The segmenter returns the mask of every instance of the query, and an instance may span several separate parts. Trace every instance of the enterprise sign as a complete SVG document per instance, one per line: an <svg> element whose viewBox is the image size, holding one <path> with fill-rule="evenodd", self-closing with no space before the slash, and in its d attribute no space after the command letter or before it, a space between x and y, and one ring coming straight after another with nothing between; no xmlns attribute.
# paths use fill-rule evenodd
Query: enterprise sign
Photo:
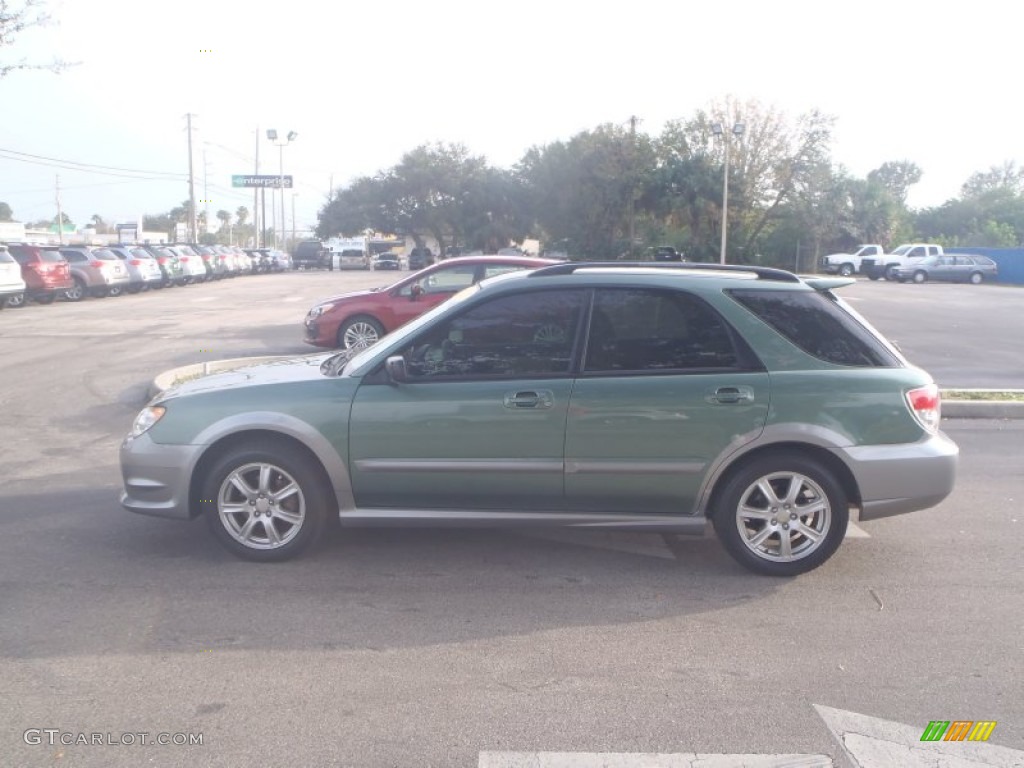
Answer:
<svg viewBox="0 0 1024 768"><path fill-rule="evenodd" d="M255 188L265 187L276 188L281 187L282 176L276 175L232 175L232 187ZM283 175L283 184L284 188L293 188L293 177L290 175Z"/></svg>

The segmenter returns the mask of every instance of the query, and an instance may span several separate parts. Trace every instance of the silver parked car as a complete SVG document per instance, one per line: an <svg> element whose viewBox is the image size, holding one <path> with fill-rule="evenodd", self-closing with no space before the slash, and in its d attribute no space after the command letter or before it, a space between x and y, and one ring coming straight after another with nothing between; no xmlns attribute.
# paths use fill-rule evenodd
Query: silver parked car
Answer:
<svg viewBox="0 0 1024 768"><path fill-rule="evenodd" d="M994 281L998 276L998 267L992 259L980 255L946 254L941 256L931 256L912 260L907 265L894 268L894 276L901 283L912 281L919 284L930 281L961 282L979 284L986 281Z"/></svg>
<svg viewBox="0 0 1024 768"><path fill-rule="evenodd" d="M163 287L163 277L159 264L148 252L138 247L120 245L109 247L109 250L122 260L128 270L130 282L126 289L129 293L136 293L151 288L158 289Z"/></svg>
<svg viewBox="0 0 1024 768"><path fill-rule="evenodd" d="M21 265L16 261L4 245L0 245L0 310L5 306L23 306L25 299L26 284L22 277Z"/></svg>
<svg viewBox="0 0 1024 768"><path fill-rule="evenodd" d="M79 301L88 295L99 297L120 295L130 283L128 269L114 253L106 248L96 248L88 246L69 246L60 248L60 253L68 262L74 286L65 291L65 297L71 301Z"/></svg>
<svg viewBox="0 0 1024 768"><path fill-rule="evenodd" d="M207 278L207 272L205 264L201 256L188 245L172 245L167 247L178 255L179 264L181 265L183 273L182 284L204 282Z"/></svg>

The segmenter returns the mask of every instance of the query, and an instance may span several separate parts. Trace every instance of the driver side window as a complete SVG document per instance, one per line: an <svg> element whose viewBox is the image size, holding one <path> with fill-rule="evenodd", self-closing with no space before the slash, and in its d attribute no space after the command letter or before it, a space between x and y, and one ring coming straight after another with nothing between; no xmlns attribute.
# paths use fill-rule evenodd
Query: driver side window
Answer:
<svg viewBox="0 0 1024 768"><path fill-rule="evenodd" d="M455 293L473 284L475 280L476 265L460 265L451 268L438 270L422 277L418 280L403 287L400 291L401 296L411 296L414 286L418 286L422 289L422 293L428 295L432 294Z"/></svg>
<svg viewBox="0 0 1024 768"><path fill-rule="evenodd" d="M541 290L530 293L499 297L475 307L429 330L403 351L408 376L412 381L442 378L518 378L568 375L571 369L574 347L585 297L582 290Z"/></svg>

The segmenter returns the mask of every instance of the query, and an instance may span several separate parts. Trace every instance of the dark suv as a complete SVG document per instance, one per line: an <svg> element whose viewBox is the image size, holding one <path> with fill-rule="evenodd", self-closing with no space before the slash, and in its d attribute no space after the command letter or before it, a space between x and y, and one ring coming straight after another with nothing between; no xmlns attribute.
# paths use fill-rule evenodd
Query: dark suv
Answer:
<svg viewBox="0 0 1024 768"><path fill-rule="evenodd" d="M50 246L14 243L8 243L9 252L21 266L22 276L26 284L26 298L30 298L40 303L49 304L66 291L74 288L75 284L71 276L69 265L57 246Z"/></svg>
<svg viewBox="0 0 1024 768"><path fill-rule="evenodd" d="M408 266L410 270L418 270L433 265L435 260L433 253L429 248L423 247L415 247L410 253L408 259Z"/></svg>
<svg viewBox="0 0 1024 768"><path fill-rule="evenodd" d="M307 240L297 244L292 255L292 262L295 269L322 268L333 269L329 251L325 249L319 240Z"/></svg>

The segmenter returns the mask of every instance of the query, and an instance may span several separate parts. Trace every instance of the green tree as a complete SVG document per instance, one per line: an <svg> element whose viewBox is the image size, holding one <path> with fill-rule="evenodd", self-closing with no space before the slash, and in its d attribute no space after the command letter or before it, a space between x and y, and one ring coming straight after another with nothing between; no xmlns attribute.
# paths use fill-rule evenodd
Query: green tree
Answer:
<svg viewBox="0 0 1024 768"><path fill-rule="evenodd" d="M976 172L962 185L961 192L962 197L967 198L978 197L987 193L1003 189L1019 194L1024 191L1024 168L1020 168L1012 161L1007 161L1001 166L992 166L986 171Z"/></svg>
<svg viewBox="0 0 1024 768"><path fill-rule="evenodd" d="M93 214L90 220L90 226L95 229L96 232L100 234L105 234L109 232L109 227L106 221L98 214Z"/></svg>
<svg viewBox="0 0 1024 768"><path fill-rule="evenodd" d="M879 184L887 190L895 200L904 205L909 187L919 182L922 177L922 170L913 162L905 161L887 161L877 168L869 172L867 178L868 182Z"/></svg>
<svg viewBox="0 0 1024 768"><path fill-rule="evenodd" d="M13 211L9 204L5 202L0 202L0 221L7 222L13 221Z"/></svg>
<svg viewBox="0 0 1024 768"><path fill-rule="evenodd" d="M591 131L581 132L568 140L530 148L515 169L526 185L525 193L533 203L533 214L546 242L565 242L574 254L593 259L614 258L631 251L633 246L629 241L631 204L643 199L644 180L654 167L654 151L649 137L634 133L621 125L605 124Z"/></svg>
<svg viewBox="0 0 1024 768"><path fill-rule="evenodd" d="M239 206L235 212L236 219L239 226L244 226L248 218L249 214L247 207L243 206Z"/></svg>

